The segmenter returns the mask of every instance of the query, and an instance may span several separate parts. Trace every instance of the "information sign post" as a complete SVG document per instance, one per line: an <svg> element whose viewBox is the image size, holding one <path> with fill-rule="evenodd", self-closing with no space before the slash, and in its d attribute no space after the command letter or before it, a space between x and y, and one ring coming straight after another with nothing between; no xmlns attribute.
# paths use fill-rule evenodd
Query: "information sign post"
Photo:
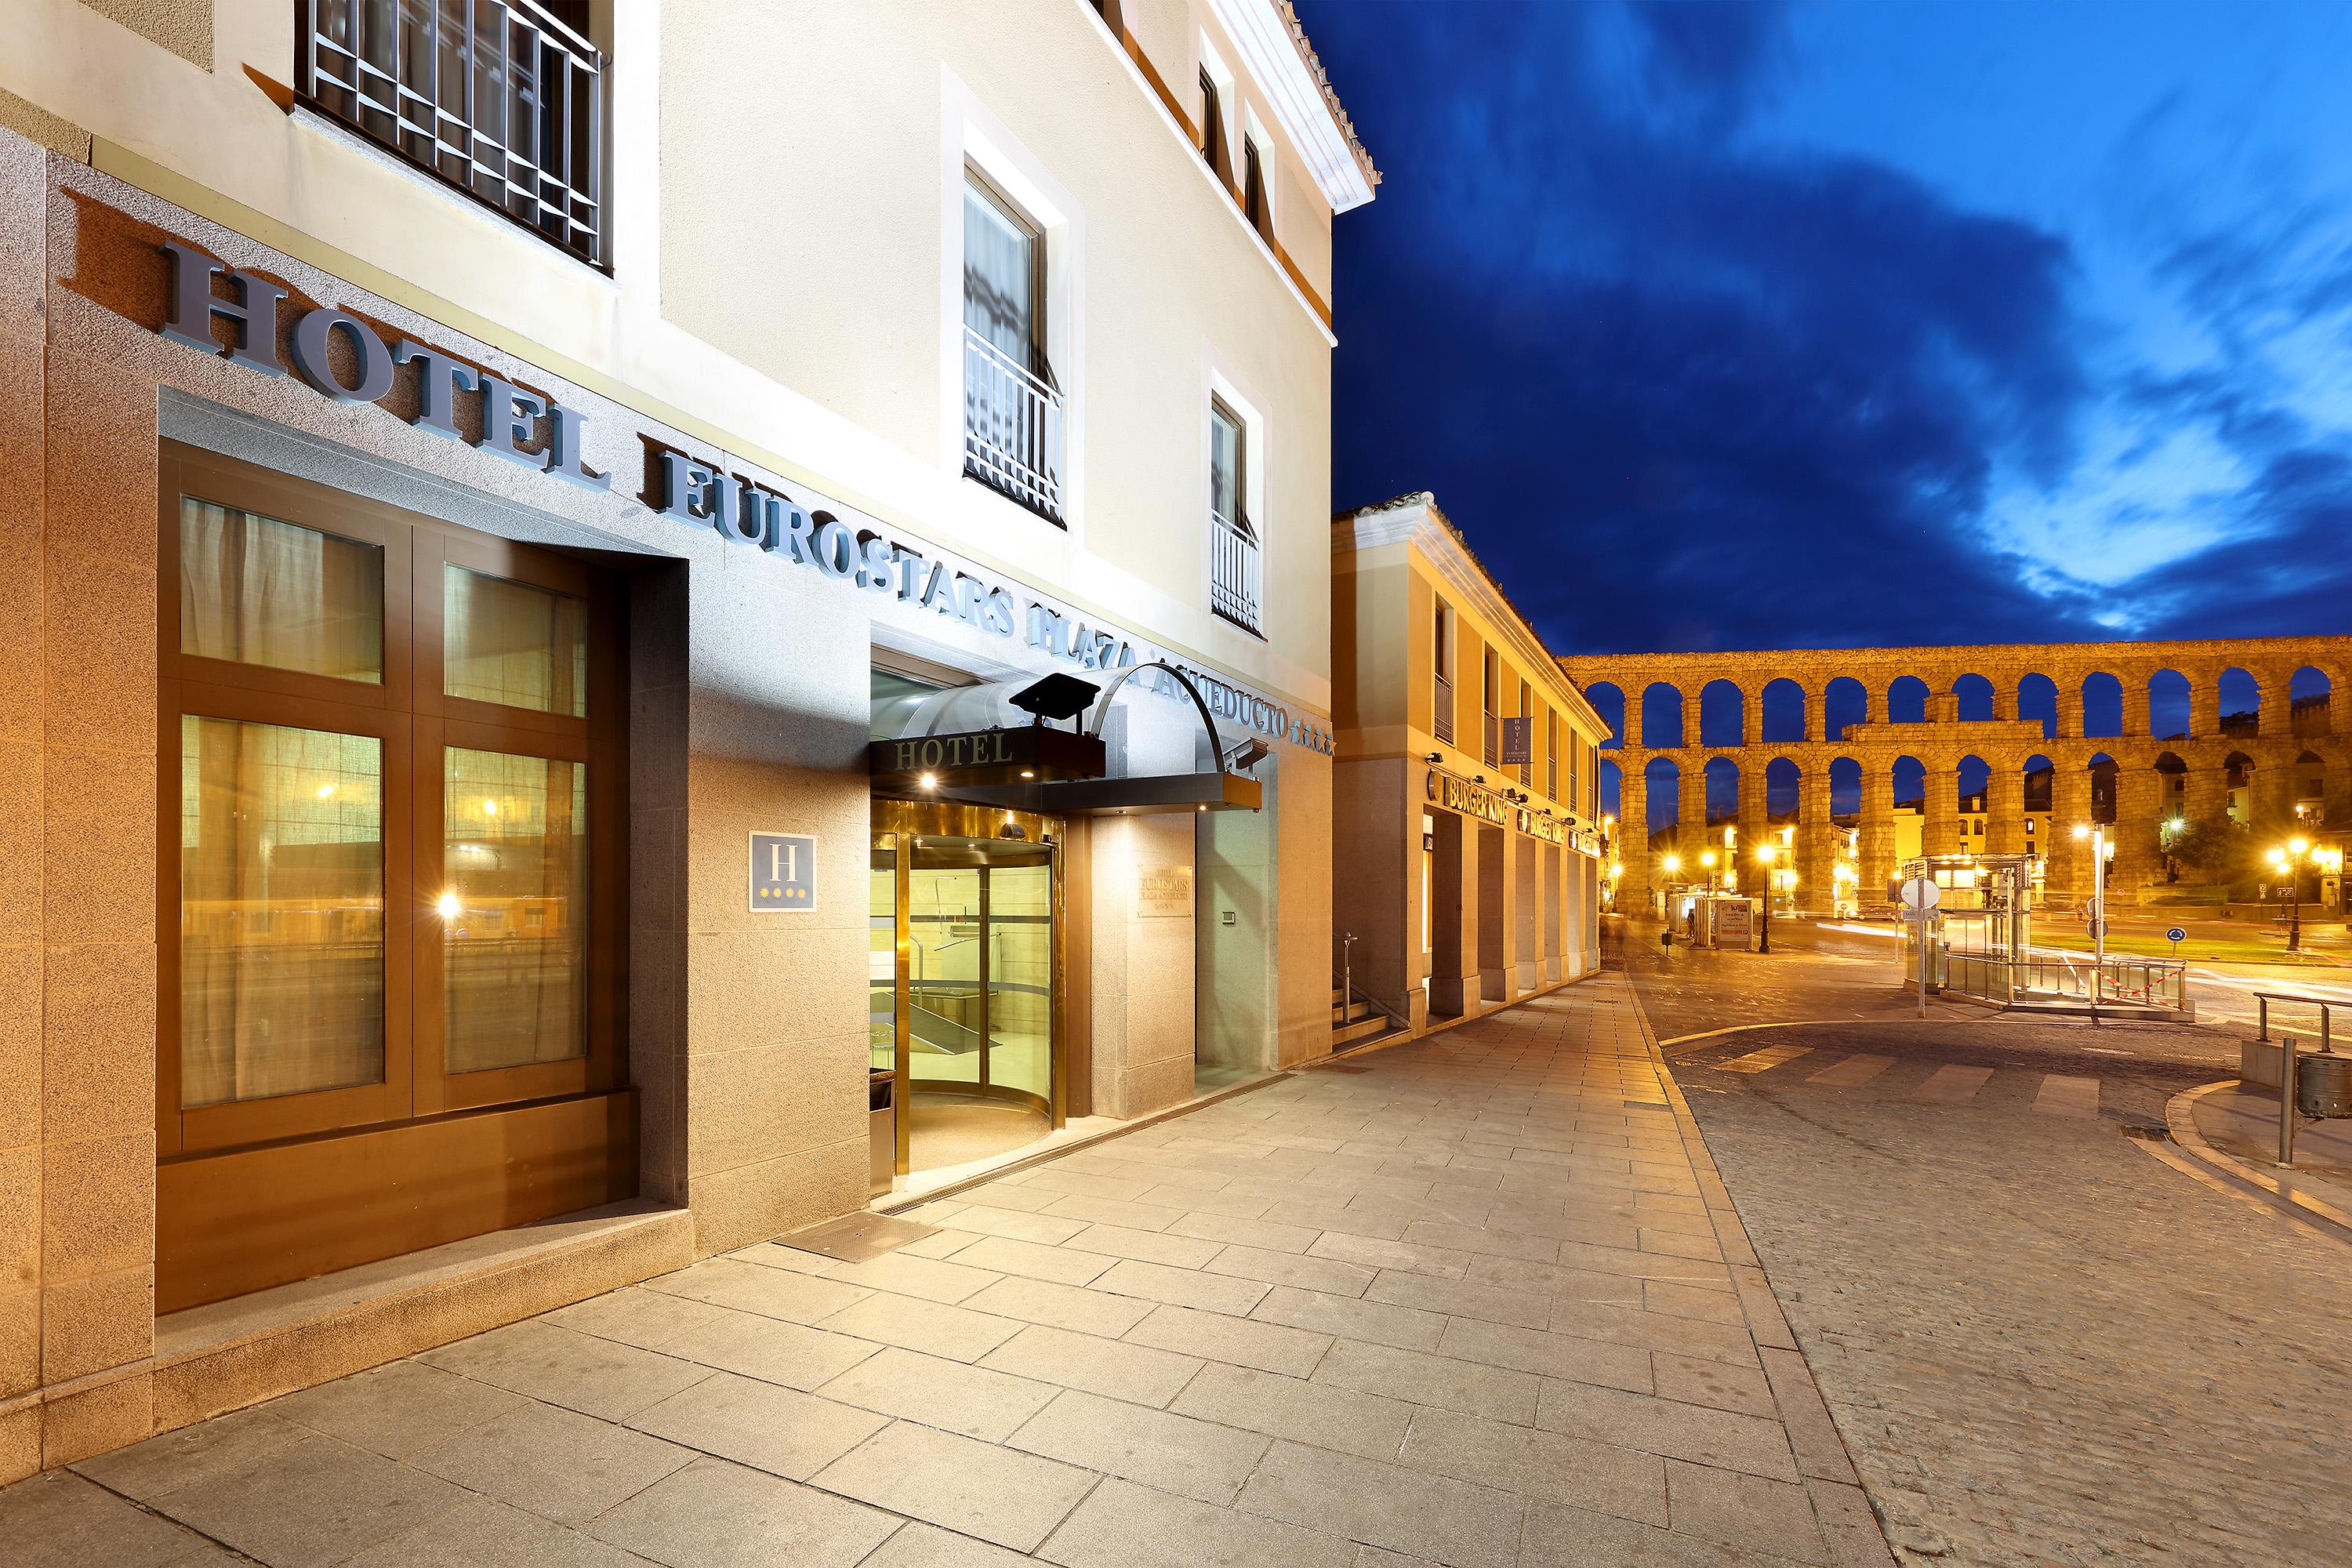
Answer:
<svg viewBox="0 0 2352 1568"><path fill-rule="evenodd" d="M1921 1016L1926 1016L1929 970L1928 942L1930 913L1940 901L1940 889L1929 878L1923 876L1910 879L1903 882L1899 894L1905 919L1916 923L1919 953L1918 980L1918 1010Z"/></svg>

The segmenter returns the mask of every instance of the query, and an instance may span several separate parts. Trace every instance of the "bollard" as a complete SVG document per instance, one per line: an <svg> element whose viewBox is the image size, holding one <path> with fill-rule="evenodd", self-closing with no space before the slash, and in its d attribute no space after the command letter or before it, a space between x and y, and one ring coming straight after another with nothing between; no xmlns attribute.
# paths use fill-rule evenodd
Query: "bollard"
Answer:
<svg viewBox="0 0 2352 1568"><path fill-rule="evenodd" d="M2291 1169L2293 1164L2295 1113L2294 1096L2297 1060L2295 1037L2290 1033L2282 1033L2281 1039L2281 1100L2278 1168Z"/></svg>

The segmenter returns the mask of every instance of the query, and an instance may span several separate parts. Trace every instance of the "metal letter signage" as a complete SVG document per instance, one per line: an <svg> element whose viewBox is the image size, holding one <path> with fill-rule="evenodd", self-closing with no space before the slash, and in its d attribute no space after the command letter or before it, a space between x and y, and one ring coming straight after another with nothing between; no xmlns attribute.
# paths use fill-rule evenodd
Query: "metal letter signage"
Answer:
<svg viewBox="0 0 2352 1568"><path fill-rule="evenodd" d="M750 910L753 912L806 912L815 908L815 837L810 837L753 832L750 834Z"/></svg>
<svg viewBox="0 0 2352 1568"><path fill-rule="evenodd" d="M376 403L391 394L398 366L418 366L418 410L408 423L436 435L457 437L454 402L460 392L481 398L480 449L587 489L609 489L611 475L592 473L583 460L585 420L579 411L562 407L493 374L477 372L448 356L405 341L389 345L358 317L341 310L320 307L297 319L290 340L295 368L306 384L340 403ZM229 268L189 245L172 239L161 247L172 259L171 313L159 333L175 342L273 376L284 374L276 357L277 309L289 292L284 287L250 272ZM331 340L340 331L352 348L354 381L345 383L330 364ZM235 340L225 349L213 335L215 316L233 324ZM542 417L550 434L541 451L524 450ZM235 296L225 300L213 293L213 279L226 275Z"/></svg>
<svg viewBox="0 0 2352 1568"><path fill-rule="evenodd" d="M1136 919L1188 919L1193 914L1192 868L1186 866L1138 868L1134 907Z"/></svg>
<svg viewBox="0 0 2352 1568"><path fill-rule="evenodd" d="M658 515L785 558L791 562L1000 639L1021 642L1045 657L1084 670L1111 672L1160 660L1184 669L1217 718L1328 756L1337 743L1332 733L1187 661L1039 598L1016 583L993 581L870 528L858 529L820 507L803 507L768 484L731 472L726 457L706 460L666 447L649 453L648 489ZM1145 689L1173 700L1187 700L1177 683L1153 669L1138 678Z"/></svg>

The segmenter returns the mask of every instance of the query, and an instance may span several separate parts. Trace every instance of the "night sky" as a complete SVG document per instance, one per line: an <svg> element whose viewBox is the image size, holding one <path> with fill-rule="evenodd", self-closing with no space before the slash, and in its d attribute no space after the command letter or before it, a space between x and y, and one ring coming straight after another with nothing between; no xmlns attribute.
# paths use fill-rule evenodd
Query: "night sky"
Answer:
<svg viewBox="0 0 2352 1568"><path fill-rule="evenodd" d="M1296 0L1302 19L1385 180L1375 203L1337 220L1334 505L1344 508L1428 489L1559 652L2286 635L2352 631L2352 5L2073 0Z"/></svg>

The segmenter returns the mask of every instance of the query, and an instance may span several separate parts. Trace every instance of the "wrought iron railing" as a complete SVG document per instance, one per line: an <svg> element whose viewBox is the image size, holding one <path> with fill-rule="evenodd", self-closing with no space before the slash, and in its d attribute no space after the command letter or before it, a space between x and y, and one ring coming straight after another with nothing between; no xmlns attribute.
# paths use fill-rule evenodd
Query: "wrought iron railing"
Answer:
<svg viewBox="0 0 2352 1568"><path fill-rule="evenodd" d="M1453 685L1447 678L1439 673L1433 679L1433 733L1438 742L1450 746L1454 742L1454 696Z"/></svg>
<svg viewBox="0 0 2352 1568"><path fill-rule="evenodd" d="M1261 557L1259 542L1237 524L1213 513L1211 526L1211 591L1213 610L1218 615L1253 633L1261 635Z"/></svg>
<svg viewBox="0 0 2352 1568"><path fill-rule="evenodd" d="M1501 721L1499 715L1489 712L1484 715L1483 762L1487 766L1498 766Z"/></svg>
<svg viewBox="0 0 2352 1568"><path fill-rule="evenodd" d="M312 105L593 265L608 262L603 188L604 55L534 0L299 0L298 89Z"/></svg>
<svg viewBox="0 0 2352 1568"><path fill-rule="evenodd" d="M1065 426L1065 395L967 324L965 331L965 472L1058 524L1064 521L1062 479Z"/></svg>

